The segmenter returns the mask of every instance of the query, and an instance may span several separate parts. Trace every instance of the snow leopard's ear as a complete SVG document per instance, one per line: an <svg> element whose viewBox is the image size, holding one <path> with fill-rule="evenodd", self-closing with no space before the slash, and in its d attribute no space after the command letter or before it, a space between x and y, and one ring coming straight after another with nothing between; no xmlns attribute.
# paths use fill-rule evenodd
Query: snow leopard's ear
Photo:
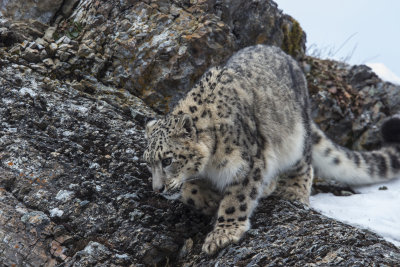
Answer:
<svg viewBox="0 0 400 267"><path fill-rule="evenodd" d="M178 117L178 121L176 125L175 134L176 132L177 137L187 137L191 138L195 135L196 131L194 126L192 118L187 114L183 114Z"/></svg>
<svg viewBox="0 0 400 267"><path fill-rule="evenodd" d="M154 119L152 119L146 122L145 135L145 136L147 140L149 136L154 129L155 127L155 125L158 120Z"/></svg>

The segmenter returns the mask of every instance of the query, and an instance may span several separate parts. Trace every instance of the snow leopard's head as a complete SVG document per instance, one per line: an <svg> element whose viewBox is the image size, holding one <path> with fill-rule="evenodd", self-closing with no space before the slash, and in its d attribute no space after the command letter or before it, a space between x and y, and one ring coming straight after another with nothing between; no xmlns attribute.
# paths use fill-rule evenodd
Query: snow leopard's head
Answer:
<svg viewBox="0 0 400 267"><path fill-rule="evenodd" d="M204 146L199 144L195 126L190 116L186 114L181 115L169 115L162 119L150 121L146 126L146 136L148 144L143 156L152 174L152 182L153 190L168 195L179 193L183 182L189 179L195 179L198 174L202 171L206 163L207 151Z"/></svg>

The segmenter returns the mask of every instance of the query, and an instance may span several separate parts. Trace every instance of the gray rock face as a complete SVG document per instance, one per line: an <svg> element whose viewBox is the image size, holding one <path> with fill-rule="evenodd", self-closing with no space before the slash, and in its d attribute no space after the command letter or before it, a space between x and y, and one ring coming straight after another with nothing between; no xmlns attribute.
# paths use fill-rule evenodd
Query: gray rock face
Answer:
<svg viewBox="0 0 400 267"><path fill-rule="evenodd" d="M27 42L32 41L36 38L42 36L44 32L47 27L48 26L36 20L24 21L14 21L7 19L0 19L0 47L10 47L16 49L20 46L14 46L15 44L19 44L25 48L26 48Z"/></svg>
<svg viewBox="0 0 400 267"><path fill-rule="evenodd" d="M377 243L375 237L365 231L361 231L343 224L326 218L311 210L305 208L301 205L271 198L262 201L252 220L252 229L248 231L245 238L238 243L223 250L215 257L209 258L199 255L195 255L182 261L183 266L292 266L371 266L375 264L396 265L400 259L400 250L393 245L386 243Z"/></svg>
<svg viewBox="0 0 400 267"><path fill-rule="evenodd" d="M350 66L346 64L338 62L326 60L321 60L308 57L304 63L306 68L310 67L307 76L311 95L313 115L314 119L327 134L331 138L340 144L356 150L374 149L381 145L380 128L384 120L389 116L400 112L400 87L392 84L383 82L370 68L364 65L356 66Z"/></svg>
<svg viewBox="0 0 400 267"><path fill-rule="evenodd" d="M43 23L49 23L56 13L61 7L63 3L63 0L42 0L38 1L32 0L14 0L10 1L2 1L0 4L0 16L10 18L13 20L24 20L33 19L39 21Z"/></svg>
<svg viewBox="0 0 400 267"><path fill-rule="evenodd" d="M89 0L85 1L64 1L62 8L58 5L64 15L72 13L70 17L59 22L57 29L51 28L44 34L38 35L48 42L42 46L47 52L40 55L21 49L26 61L36 63L49 57L55 62L55 67L47 71L58 77L72 76L79 80L88 75L95 77L105 84L115 87L123 87L142 99L149 105L160 112L166 112L194 83L210 66L221 64L236 51L246 46L262 43L281 46L296 57L303 57L305 49L305 34L294 20L281 12L273 2L259 0L250 2L242 0L228 1L121 1L117 0L107 1ZM30 7L40 14L46 3L32 7L33 4L18 1L3 8L10 13L19 6ZM54 47L54 41L58 46L65 35L81 44L63 49ZM14 30L6 25L0 35L13 34ZM21 19L18 12L12 18ZM29 14L24 14L24 18L28 18ZM8 40L6 46L12 45Z"/></svg>
<svg viewBox="0 0 400 267"><path fill-rule="evenodd" d="M35 266L39 266L46 264L53 267L57 262L52 256L52 254L58 254L61 256L57 241L51 238L52 230L55 225L46 214L40 211L34 211L28 208L3 188L0 192L0 209L1 213L0 218L0 237L2 241L0 243L0 263L4 266Z"/></svg>
<svg viewBox="0 0 400 267"><path fill-rule="evenodd" d="M294 55L299 56L304 54L305 34L300 30L298 39L292 37L293 19L281 13L273 2L265 1L204 1L101 1L90 0L81 1L69 19L60 23L59 32L75 38L81 42L77 55L72 61L68 61L69 57L60 58L61 62L68 62L55 69L59 77L79 68L74 74L79 78L85 75L94 76L106 84L124 88L140 97L153 108L161 112L166 112L194 83L211 65L218 65L225 61L234 51L252 44L263 43L283 46L284 40L292 45Z"/></svg>
<svg viewBox="0 0 400 267"><path fill-rule="evenodd" d="M273 266L336 265L351 266L380 265L395 266L400 260L400 250L371 233L336 222L300 205L273 198L263 200L252 219L252 228L239 244L229 246L211 258L201 254L201 245L212 226L214 219L196 213L178 202L164 199L151 191L150 175L141 159L145 144L143 129L146 119L156 115L135 93L160 110L171 102L171 97L183 93L208 66L222 62L238 48L254 43L264 42L287 46L292 51L298 51L290 40L298 40L298 29L295 23L280 13L272 2L261 1L100 1L79 1L75 10L76 1L63 1L72 5L72 20L47 27L42 23L0 19L0 265L13 266L77 266L207 266L217 264L221 266ZM397 87L382 83L385 93L374 93L375 77L362 74L356 69L345 75L357 90L371 98L374 105L380 101L393 112L397 110ZM314 97L320 111L329 99ZM252 17L245 17L246 12L259 19L260 24ZM236 23L248 19L245 23Z"/></svg>

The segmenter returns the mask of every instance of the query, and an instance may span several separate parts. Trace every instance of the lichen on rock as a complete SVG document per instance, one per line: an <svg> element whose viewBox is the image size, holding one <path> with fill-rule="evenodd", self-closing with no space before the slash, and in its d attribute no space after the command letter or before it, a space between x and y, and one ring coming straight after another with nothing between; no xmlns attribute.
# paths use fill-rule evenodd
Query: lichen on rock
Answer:
<svg viewBox="0 0 400 267"><path fill-rule="evenodd" d="M292 18L288 19L293 23L289 24L282 25L283 29L284 37L283 42L281 47L283 51L297 59L300 59L304 54L305 34L297 21Z"/></svg>

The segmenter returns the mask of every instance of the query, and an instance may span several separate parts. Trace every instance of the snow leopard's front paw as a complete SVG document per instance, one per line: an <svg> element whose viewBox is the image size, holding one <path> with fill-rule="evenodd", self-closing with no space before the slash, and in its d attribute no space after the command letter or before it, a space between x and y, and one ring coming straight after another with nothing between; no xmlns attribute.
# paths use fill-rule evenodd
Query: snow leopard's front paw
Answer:
<svg viewBox="0 0 400 267"><path fill-rule="evenodd" d="M220 249L232 243L238 242L246 231L250 228L245 224L241 225L235 224L237 225L231 225L227 227L223 226L216 226L214 230L208 234L203 245L202 250L206 253L210 255L214 254Z"/></svg>

